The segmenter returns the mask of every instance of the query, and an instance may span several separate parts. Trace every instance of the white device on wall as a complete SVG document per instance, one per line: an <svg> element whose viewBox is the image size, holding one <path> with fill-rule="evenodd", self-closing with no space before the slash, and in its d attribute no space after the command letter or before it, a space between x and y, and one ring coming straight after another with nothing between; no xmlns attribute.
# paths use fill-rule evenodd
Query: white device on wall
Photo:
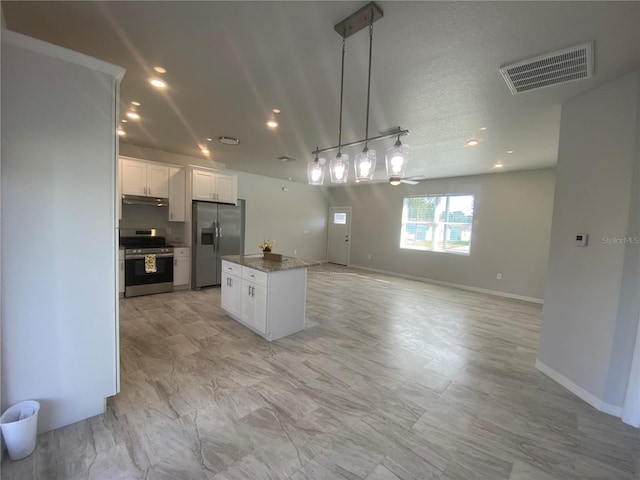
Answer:
<svg viewBox="0 0 640 480"><path fill-rule="evenodd" d="M588 240L588 234L584 233L577 233L575 236L574 243L576 246L585 247L587 246Z"/></svg>

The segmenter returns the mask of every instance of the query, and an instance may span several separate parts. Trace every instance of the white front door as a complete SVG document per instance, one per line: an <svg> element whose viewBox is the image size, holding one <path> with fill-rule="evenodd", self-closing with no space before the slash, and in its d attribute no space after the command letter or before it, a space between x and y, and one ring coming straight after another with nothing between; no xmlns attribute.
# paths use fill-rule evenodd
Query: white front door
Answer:
<svg viewBox="0 0 640 480"><path fill-rule="evenodd" d="M328 262L343 265L349 265L351 226L351 207L331 207L329 212L328 243Z"/></svg>

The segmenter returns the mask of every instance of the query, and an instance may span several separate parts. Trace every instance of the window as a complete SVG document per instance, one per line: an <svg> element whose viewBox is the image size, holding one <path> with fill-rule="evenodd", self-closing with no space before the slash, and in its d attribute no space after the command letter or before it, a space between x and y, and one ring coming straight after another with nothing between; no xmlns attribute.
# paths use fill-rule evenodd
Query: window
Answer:
<svg viewBox="0 0 640 480"><path fill-rule="evenodd" d="M402 217L400 248L434 251L469 255L473 221L474 195L448 195L446 196L428 196L404 198Z"/></svg>
<svg viewBox="0 0 640 480"><path fill-rule="evenodd" d="M334 224L341 224L346 225L346 220L347 214L345 213L334 213Z"/></svg>

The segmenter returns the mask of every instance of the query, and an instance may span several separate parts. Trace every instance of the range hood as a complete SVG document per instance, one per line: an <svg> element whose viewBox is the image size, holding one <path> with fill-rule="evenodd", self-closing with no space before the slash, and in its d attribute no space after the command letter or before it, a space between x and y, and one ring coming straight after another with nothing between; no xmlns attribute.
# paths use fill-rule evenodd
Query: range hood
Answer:
<svg viewBox="0 0 640 480"><path fill-rule="evenodd" d="M123 204L130 205L142 205L160 207L165 207L169 205L169 198L152 197L133 195L122 195L122 200Z"/></svg>

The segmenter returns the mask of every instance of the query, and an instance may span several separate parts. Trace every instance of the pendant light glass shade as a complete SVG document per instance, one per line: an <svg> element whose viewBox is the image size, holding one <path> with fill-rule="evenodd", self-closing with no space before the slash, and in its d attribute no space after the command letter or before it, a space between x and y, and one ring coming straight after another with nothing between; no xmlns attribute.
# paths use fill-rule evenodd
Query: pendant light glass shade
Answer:
<svg viewBox="0 0 640 480"><path fill-rule="evenodd" d="M356 182L372 180L375 171L376 161L376 150L371 150L365 147L365 148L362 152L357 154L354 159L354 165L356 178Z"/></svg>
<svg viewBox="0 0 640 480"><path fill-rule="evenodd" d="M309 185L323 185L325 174L325 162L326 162L324 158L319 158L316 156L315 160L309 162L307 167L308 181Z"/></svg>
<svg viewBox="0 0 640 480"><path fill-rule="evenodd" d="M405 175L409 154L409 146L401 143L399 137L395 144L387 150L386 159L386 166L387 174L392 184L398 184Z"/></svg>
<svg viewBox="0 0 640 480"><path fill-rule="evenodd" d="M332 183L347 183L349 170L349 155L341 153L339 153L335 158L331 160L330 165L330 174Z"/></svg>

